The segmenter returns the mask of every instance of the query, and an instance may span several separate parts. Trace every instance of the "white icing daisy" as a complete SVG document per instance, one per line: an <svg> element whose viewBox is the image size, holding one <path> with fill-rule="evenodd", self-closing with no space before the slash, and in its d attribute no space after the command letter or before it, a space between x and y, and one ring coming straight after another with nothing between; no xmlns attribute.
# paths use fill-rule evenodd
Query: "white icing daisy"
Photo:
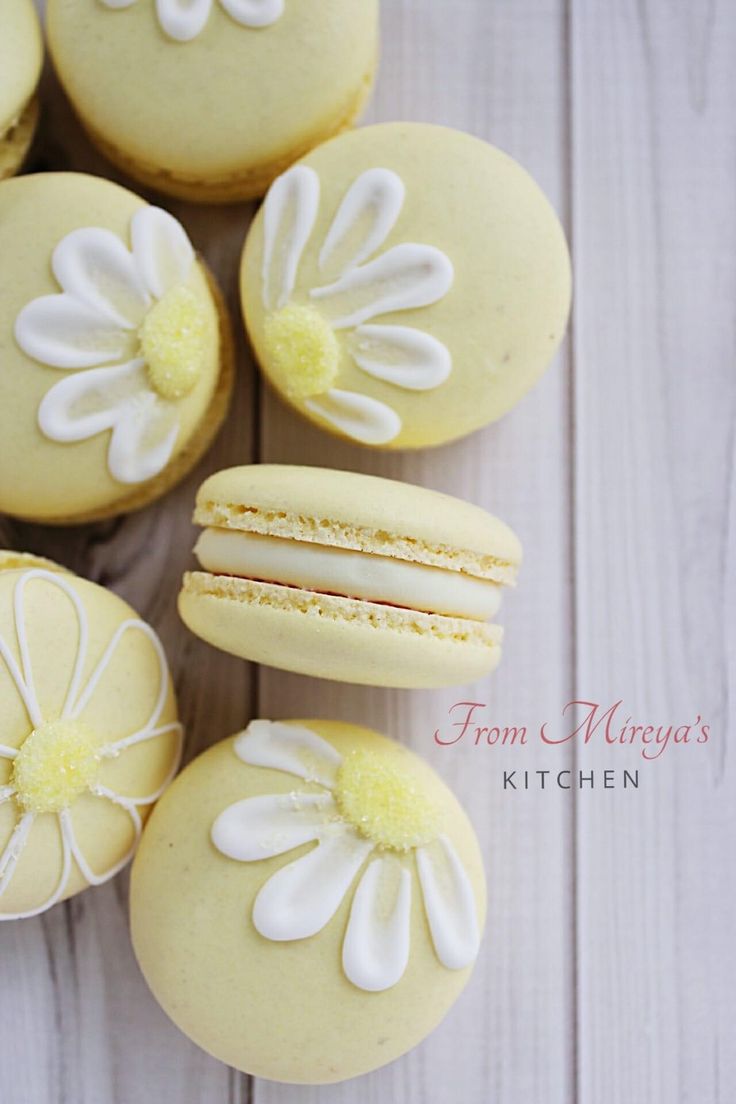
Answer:
<svg viewBox="0 0 736 1104"><path fill-rule="evenodd" d="M290 397L346 435L369 445L387 444L399 434L402 420L390 406L364 394L335 388L342 351L337 334L344 334L346 351L363 372L406 391L434 390L447 379L453 366L448 348L430 334L407 326L377 324L371 321L383 315L430 306L444 297L452 286L455 271L448 257L434 246L406 242L379 253L393 229L404 205L405 188L401 178L390 170L375 168L361 174L347 192L320 249L319 269L333 280L309 290L309 304L292 301L299 265L317 218L320 199L320 179L314 169L298 164L275 181L266 197L264 213L263 299L267 312L264 329L270 367Z"/></svg>
<svg viewBox="0 0 736 1104"><path fill-rule="evenodd" d="M279 855L311 842L317 846L279 870L264 883L254 902L252 920L259 934L275 942L309 938L322 930L333 917L358 875L343 943L342 959L345 975L355 986L368 991L385 991L401 980L409 960L412 880L411 865L415 862L429 928L437 959L450 970L468 967L478 954L479 936L475 898L470 880L450 840L439 830L436 810L398 762L369 750L356 750L345 756L314 732L304 727L256 720L235 740L235 753L247 764L282 771L321 786L321 792L277 794L247 798L230 805L217 818L211 831L214 846L229 858L249 863Z"/></svg>
<svg viewBox="0 0 736 1104"><path fill-rule="evenodd" d="M99 885L115 875L128 863L136 848L142 829L140 809L155 802L174 776L180 760L183 732L180 723L159 724L168 694L168 669L161 644L151 626L135 618L120 623L84 686L81 681L88 659L89 623L87 613L79 595L64 576L41 569L31 569L18 578L14 593L14 620L20 663L16 661L9 643L0 634L0 663L5 667L17 691L28 718L28 734L17 748L0 744L0 758L12 763L9 782L0 787L0 805L14 804L18 819L0 858L0 920L20 919L41 914L64 896L73 861L89 885ZM110 743L99 745L92 727L85 724L85 714L126 633L141 632L152 644L159 665L159 689L151 714L143 727ZM78 625L78 646L71 678L60 716L45 716L36 691L25 613L25 596L29 583L41 579L61 590L72 604ZM55 889L43 903L25 913L2 912L2 896L7 890L38 818L57 817L61 847L61 872ZM109 869L94 872L76 840L71 809L78 798L87 793L111 802L125 811L133 824L134 840L124 857ZM169 733L177 734L177 748L169 774L162 785L153 793L135 797L118 794L99 780L106 761L118 758L129 749Z"/></svg>
<svg viewBox="0 0 736 1104"><path fill-rule="evenodd" d="M179 433L179 400L189 394L200 378L206 349L207 320L196 294L186 285L195 263L195 253L183 227L170 214L153 206L139 210L131 219L131 250L111 230L83 227L68 234L55 248L50 265L62 292L35 299L20 311L15 323L15 337L23 352L46 366L76 373L52 386L40 404L37 424L48 439L61 443L78 442L112 430L108 454L110 476L122 484L138 484L157 476L170 461Z"/></svg>
<svg viewBox="0 0 736 1104"><path fill-rule="evenodd" d="M156 0L156 10L160 26L167 35L176 41L185 42L195 39L207 24L213 5L213 0ZM266 27L276 22L284 12L285 0L219 0L223 8L239 25L255 28ZM124 9L133 5L138 0L101 0L105 6L112 9Z"/></svg>

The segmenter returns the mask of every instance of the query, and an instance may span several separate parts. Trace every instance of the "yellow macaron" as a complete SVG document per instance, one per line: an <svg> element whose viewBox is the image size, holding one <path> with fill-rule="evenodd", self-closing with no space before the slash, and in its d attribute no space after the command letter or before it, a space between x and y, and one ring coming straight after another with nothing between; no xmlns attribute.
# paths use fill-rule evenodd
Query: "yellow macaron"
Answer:
<svg viewBox="0 0 736 1104"><path fill-rule="evenodd" d="M0 512L49 523L75 522L122 513L153 501L183 477L208 447L225 414L233 377L232 335L223 300L204 264L198 259L183 227L169 214L109 181L75 173L48 173L17 178L0 183L0 256L6 259L0 279Z"/></svg>
<svg viewBox="0 0 736 1104"><path fill-rule="evenodd" d="M409 1050L435 1029L465 986L477 957L485 916L485 879L477 838L457 799L425 762L401 745L365 728L323 720L280 723L258 720L244 732L209 749L183 772L153 811L133 867L131 886L131 932L138 961L155 997L178 1026L206 1051L235 1068L263 1078L299 1083L334 1083L382 1066Z"/></svg>
<svg viewBox="0 0 736 1104"><path fill-rule="evenodd" d="M506 525L477 506L427 489L372 476L318 468L263 465L228 469L209 478L199 490L194 518L205 529L195 550L201 569L185 576L178 607L183 620L193 632L218 648L250 660L314 676L362 684L416 688L458 684L477 679L494 669L500 659L502 630L493 622L500 603L502 586L514 584L521 557L521 543Z"/></svg>
<svg viewBox="0 0 736 1104"><path fill-rule="evenodd" d="M200 202L230 202L262 195L275 177L314 146L351 125L366 102L374 77L378 44L378 0L195 0L48 0L48 44L61 81L85 128L106 156L134 178L162 192Z"/></svg>
<svg viewBox="0 0 736 1104"><path fill-rule="evenodd" d="M554 210L532 178L510 157L479 139L447 128L413 123L392 123L363 128L320 146L275 182L248 235L241 268L241 294L248 333L263 372L287 402L323 428L365 445L393 449L429 447L459 438L502 416L522 398L547 367L565 332L571 293L570 261L564 234Z"/></svg>
<svg viewBox="0 0 736 1104"><path fill-rule="evenodd" d="M182 732L164 652L155 632L114 594L37 557L0 551L0 909L0 921L34 916L89 886L106 882L130 860L150 809L177 769L181 752Z"/></svg>
<svg viewBox="0 0 736 1104"><path fill-rule="evenodd" d="M0 7L0 180L13 175L19 170L28 152L35 132L38 116L38 103L35 95L43 60L43 47L40 23L32 0L2 0Z"/></svg>

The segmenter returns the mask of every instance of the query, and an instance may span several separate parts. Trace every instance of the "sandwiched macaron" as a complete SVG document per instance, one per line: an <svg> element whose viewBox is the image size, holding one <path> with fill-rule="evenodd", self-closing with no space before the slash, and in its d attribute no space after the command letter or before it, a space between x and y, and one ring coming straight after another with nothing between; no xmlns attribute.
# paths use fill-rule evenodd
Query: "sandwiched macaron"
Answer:
<svg viewBox="0 0 736 1104"><path fill-rule="evenodd" d="M429 447L459 438L499 418L518 402L544 372L565 333L571 294L570 262L564 234L554 210L532 178L510 157L484 142L451 129L414 123L393 123L363 128L319 147L275 182L248 235L241 270L241 294L248 333L265 375L285 400L318 425L362 444L393 449Z"/></svg>
<svg viewBox="0 0 736 1104"><path fill-rule="evenodd" d="M492 671L500 660L502 629L492 622L500 604L502 586L514 584L521 557L521 544L509 528L481 508L431 490L372 476L318 468L263 465L228 469L209 478L198 492L194 521L205 528L194 551L202 569L185 575L178 606L183 620L194 633L223 650L257 662L318 677L363 684L402 687L435 687L472 681Z"/></svg>
<svg viewBox="0 0 736 1104"><path fill-rule="evenodd" d="M48 44L61 81L86 130L105 155L134 178L159 191L195 201L221 203L263 195L271 181L311 148L351 125L362 110L372 86L378 51L378 0L155 0L48 0Z"/></svg>
<svg viewBox="0 0 736 1104"><path fill-rule="evenodd" d="M21 177L0 184L0 257L5 258L0 279L0 512L50 523L76 522L110 516L143 506L168 490L186 474L209 446L226 412L233 376L232 336L224 302L208 270L196 255L184 229L171 215L110 182L78 173L51 173Z"/></svg>
<svg viewBox="0 0 736 1104"><path fill-rule="evenodd" d="M345 1080L388 1063L415 1046L437 1026L462 991L475 963L485 916L485 879L477 838L457 799L427 763L394 741L362 727L322 720L280 722L253 721L246 731L209 749L182 773L157 806L146 829L131 875L131 918L134 949L152 993L179 1028L210 1054L238 1069L260 1077L295 1083L324 1083Z"/></svg>
<svg viewBox="0 0 736 1104"><path fill-rule="evenodd" d="M36 92L43 61L43 47L40 23L32 0L3 0L0 4L0 180L13 175L19 170L29 150L35 131L39 112Z"/></svg>
<svg viewBox="0 0 736 1104"><path fill-rule="evenodd" d="M39 914L90 885L103 884L131 859L150 808L178 769L183 735L163 649L154 631L114 594L37 557L0 551L0 920L21 919Z"/></svg>

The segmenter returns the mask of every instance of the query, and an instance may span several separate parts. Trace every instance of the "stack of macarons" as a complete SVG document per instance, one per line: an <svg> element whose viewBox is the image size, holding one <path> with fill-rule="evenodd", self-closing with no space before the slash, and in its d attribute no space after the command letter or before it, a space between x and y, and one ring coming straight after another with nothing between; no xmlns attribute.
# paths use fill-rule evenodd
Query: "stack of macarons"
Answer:
<svg viewBox="0 0 736 1104"><path fill-rule="evenodd" d="M322 720L256 721L210 748L176 778L184 734L162 645L152 628L111 592L35 555L0 551L0 920L26 919L119 872L132 856L131 925L137 959L155 996L179 1027L208 1052L242 1071L283 1081L334 1082L374 1069L416 1045L440 1021L467 981L478 952L486 910L480 845L458 801L433 771L399 743L360 726ZM157 194L216 204L265 196L243 246L239 287L246 332L263 375L282 399L316 426L363 447L396 450L442 445L488 425L511 409L542 375L564 335L570 300L570 260L560 223L539 187L514 160L481 140L443 127L398 122L350 130L370 92L379 51L378 0L47 0L48 45L61 83L89 137L112 163ZM0 276L0 513L56 526L90 522L142 508L172 490L205 456L227 413L237 371L227 299L178 218L111 180L66 171L19 175L35 129L43 44L31 0L6 0L0 7L0 256L13 259ZM244 659L316 677L372 686L422 689L467 683L490 674L501 658L501 588L516 585L522 546L510 527L479 507L433 490L365 474L300 466L242 464L208 475L197 493L194 520L201 529L178 601L182 623L211 646Z"/></svg>

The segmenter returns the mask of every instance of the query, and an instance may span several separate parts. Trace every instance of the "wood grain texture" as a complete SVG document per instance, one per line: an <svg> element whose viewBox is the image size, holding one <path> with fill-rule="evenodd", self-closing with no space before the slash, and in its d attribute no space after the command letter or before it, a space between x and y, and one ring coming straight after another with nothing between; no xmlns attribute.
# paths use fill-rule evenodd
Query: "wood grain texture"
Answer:
<svg viewBox="0 0 736 1104"><path fill-rule="evenodd" d="M736 22L733 4L589 3L574 1L571 24L573 199L577 305L573 341L575 357L575 497L577 613L576 685L581 692L609 704L623 697L622 724L630 713L639 724L711 722L713 738L705 747L672 747L650 765L628 751L622 761L643 767L640 793L581 794L577 817L579 1100L599 1104L670 1104L674 1101L727 1101L736 1098L736 955L733 938L736 915L732 859L736 828L736 772L727 747L734 730L736 592L734 588L734 437L736 405L734 362L736 128L734 124ZM612 752L597 742L578 754L581 766L611 765Z"/></svg>
<svg viewBox="0 0 736 1104"><path fill-rule="evenodd" d="M726 0L513 0L383 0L383 64L369 119L418 119L452 125L488 138L519 159L541 183L565 221L573 244L577 291L571 344L535 391L503 422L456 445L417 455L380 456L337 442L303 423L261 387L238 326L237 258L253 207L212 210L171 203L228 292L239 335L239 388L226 429L196 472L161 503L125 520L58 531L0 519L0 544L46 554L117 591L160 631L174 672L191 755L259 715L345 717L385 730L430 758L466 804L487 855L490 908L484 949L470 986L440 1029L404 1060L355 1082L327 1088L292 1088L238 1076L191 1045L161 1014L137 971L126 930L127 878L84 894L37 920L0 925L1 1104L372 1104L388 1099L421 1104L728 1104L736 1098L736 897L732 869L736 827L736 782L727 749L736 693L735 462L736 142L736 8ZM505 602L506 654L494 679L456 691L406 693L349 687L251 667L207 648L182 629L174 600L194 539L189 517L197 483L219 467L253 460L324 464L405 478L482 503L514 526L526 546L520 589ZM513 750L436 745L432 737L458 699L486 702L493 723L538 725L575 696L623 704L638 723L685 724L699 714L713 726L705 748L671 748L655 763L597 745ZM639 792L501 792L502 769L624 766L641 768ZM86 145L51 77L44 84L44 130L33 168L75 168L121 179Z"/></svg>

